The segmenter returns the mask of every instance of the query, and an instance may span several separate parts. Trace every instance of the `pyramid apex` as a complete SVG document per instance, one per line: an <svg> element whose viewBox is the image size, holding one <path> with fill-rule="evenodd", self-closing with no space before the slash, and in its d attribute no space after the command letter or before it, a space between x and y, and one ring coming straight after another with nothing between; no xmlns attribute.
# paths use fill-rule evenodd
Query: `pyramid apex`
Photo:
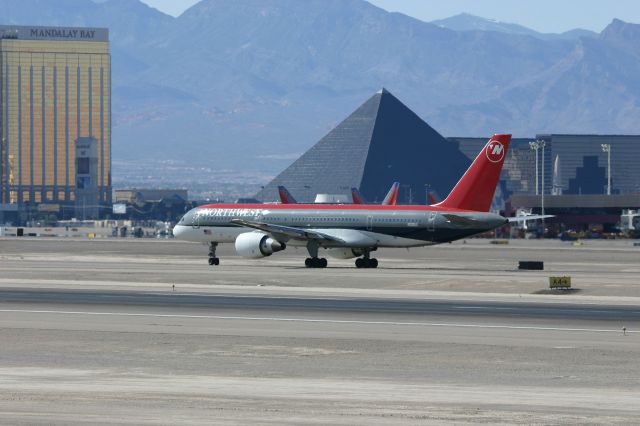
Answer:
<svg viewBox="0 0 640 426"><path fill-rule="evenodd" d="M376 93L379 94L390 94L390 92L386 89L383 87Z"/></svg>

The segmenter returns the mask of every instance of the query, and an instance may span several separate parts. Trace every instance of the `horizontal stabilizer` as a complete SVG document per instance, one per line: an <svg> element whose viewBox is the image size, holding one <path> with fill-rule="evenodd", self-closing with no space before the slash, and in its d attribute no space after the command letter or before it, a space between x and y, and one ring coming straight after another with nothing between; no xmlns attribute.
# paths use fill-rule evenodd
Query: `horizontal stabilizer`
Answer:
<svg viewBox="0 0 640 426"><path fill-rule="evenodd" d="M523 215L525 216L508 217L509 223L520 222L530 221L537 220L543 220L541 219L556 217L553 215Z"/></svg>

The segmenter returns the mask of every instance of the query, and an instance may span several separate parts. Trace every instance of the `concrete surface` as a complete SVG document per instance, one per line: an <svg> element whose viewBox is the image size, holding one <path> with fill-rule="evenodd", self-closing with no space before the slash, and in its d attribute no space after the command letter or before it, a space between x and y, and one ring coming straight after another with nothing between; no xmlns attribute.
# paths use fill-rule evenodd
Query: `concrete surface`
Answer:
<svg viewBox="0 0 640 426"><path fill-rule="evenodd" d="M468 424L640 424L640 279L640 249L628 241L588 242L579 247L555 241L518 241L499 247L480 240L422 249L377 252L379 270L357 270L351 261L330 260L327 270L304 269L304 251L281 253L257 262L236 257L229 248L222 248L219 268L206 265L206 247L171 241L0 238L0 424ZM578 290L568 294L545 294L548 275L571 275ZM517 260L544 260L546 271L517 271Z"/></svg>

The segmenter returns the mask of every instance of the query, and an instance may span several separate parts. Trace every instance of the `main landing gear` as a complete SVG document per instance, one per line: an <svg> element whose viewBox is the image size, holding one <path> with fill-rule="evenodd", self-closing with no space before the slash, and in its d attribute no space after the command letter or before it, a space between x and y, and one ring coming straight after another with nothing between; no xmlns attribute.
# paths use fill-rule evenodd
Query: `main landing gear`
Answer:
<svg viewBox="0 0 640 426"><path fill-rule="evenodd" d="M377 268L378 264L378 260L375 258L370 258L370 251L365 251L363 257L361 258L356 259L355 264L356 268Z"/></svg>
<svg viewBox="0 0 640 426"><path fill-rule="evenodd" d="M219 259L216 255L216 250L218 243L214 242L210 242L209 245L209 257L208 259L209 265L213 266L215 265L219 265Z"/></svg>
<svg viewBox="0 0 640 426"><path fill-rule="evenodd" d="M311 257L305 259L305 266L309 268L326 268L328 263L326 258L318 258L318 252L319 246L318 242L314 240L310 240L307 244L307 249Z"/></svg>

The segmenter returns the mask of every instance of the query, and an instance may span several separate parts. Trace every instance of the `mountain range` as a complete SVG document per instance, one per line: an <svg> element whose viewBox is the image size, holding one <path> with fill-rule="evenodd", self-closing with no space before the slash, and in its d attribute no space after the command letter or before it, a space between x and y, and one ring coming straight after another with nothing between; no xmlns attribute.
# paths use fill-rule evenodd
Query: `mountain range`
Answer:
<svg viewBox="0 0 640 426"><path fill-rule="evenodd" d="M541 34L524 27L466 15L428 23L397 13L390 13L363 0L202 0L175 19L136 0L4 0L1 24L98 26L109 27L112 57L113 159L119 161L170 161L181 164L200 164L215 170L249 170L268 175L278 173L383 85L444 136L487 136L495 132L511 132L516 136L530 137L538 133L640 133L640 26L616 19L600 33L576 30L561 34Z"/></svg>

